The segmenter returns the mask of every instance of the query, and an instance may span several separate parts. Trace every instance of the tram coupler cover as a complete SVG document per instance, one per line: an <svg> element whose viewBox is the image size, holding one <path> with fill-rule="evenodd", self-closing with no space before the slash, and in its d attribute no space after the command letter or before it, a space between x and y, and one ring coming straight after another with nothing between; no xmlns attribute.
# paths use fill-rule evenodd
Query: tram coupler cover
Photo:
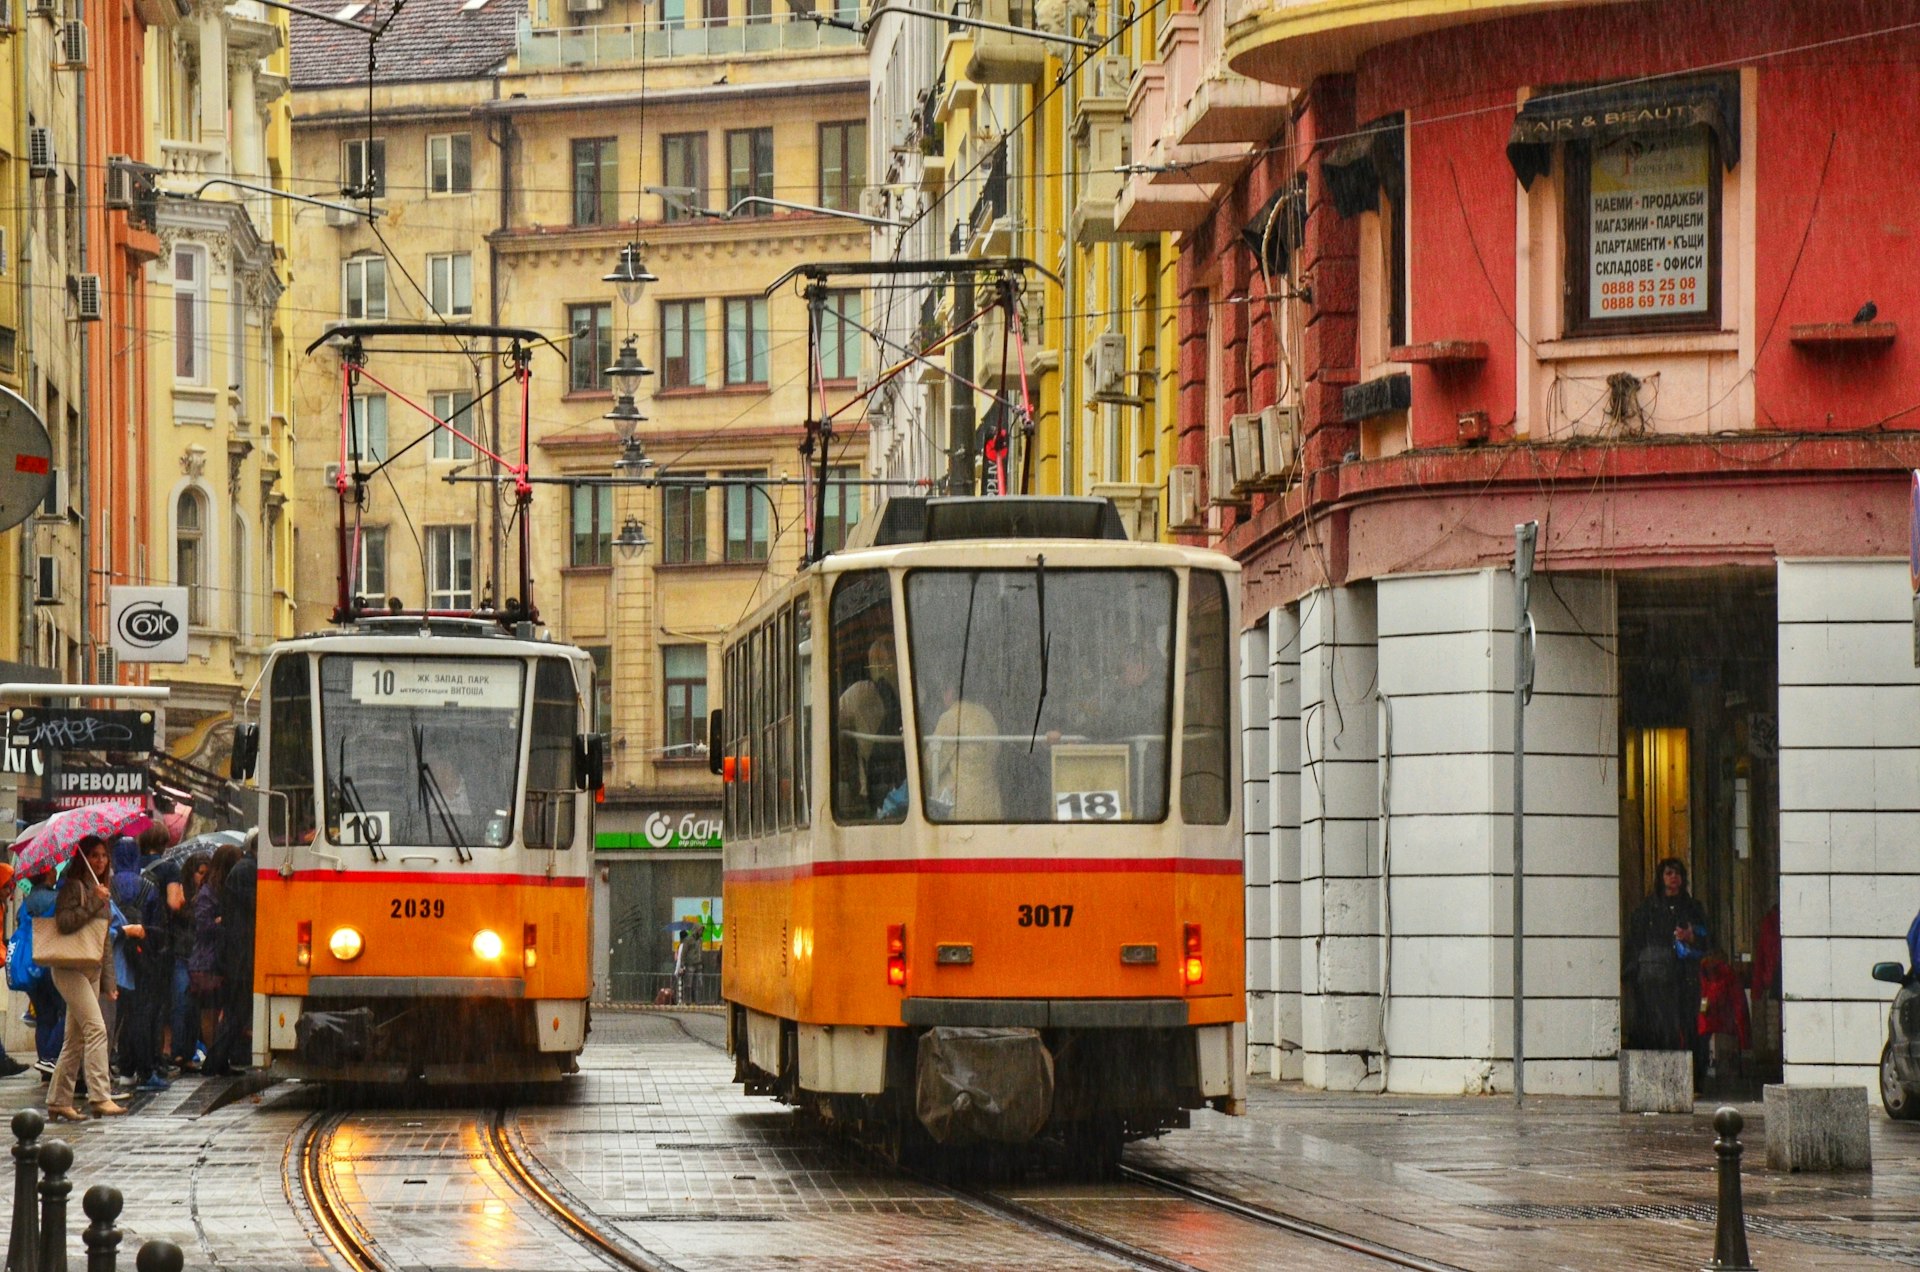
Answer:
<svg viewBox="0 0 1920 1272"><path fill-rule="evenodd" d="M373 1012L363 1007L347 1011L303 1013L295 1023L296 1052L301 1060L318 1068L335 1069L365 1060L369 1054L373 1032Z"/></svg>
<svg viewBox="0 0 1920 1272"><path fill-rule="evenodd" d="M1025 1028L935 1026L918 1039L916 1063L916 1115L936 1143L959 1145L985 1142L1024 1143L1033 1139L1050 1117L1053 1098L1054 1062L1038 1031Z"/></svg>

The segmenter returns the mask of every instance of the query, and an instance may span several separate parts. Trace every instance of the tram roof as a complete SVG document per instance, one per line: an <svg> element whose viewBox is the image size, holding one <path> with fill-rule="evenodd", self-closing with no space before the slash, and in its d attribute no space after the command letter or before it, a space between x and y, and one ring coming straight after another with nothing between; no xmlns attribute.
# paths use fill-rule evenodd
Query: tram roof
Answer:
<svg viewBox="0 0 1920 1272"><path fill-rule="evenodd" d="M592 657L576 645L551 639L526 639L504 631L491 623L431 620L424 630L420 620L377 619L346 626L301 634L277 644L278 650L301 652L317 651L351 653L363 652L396 653L395 645L409 640L417 649L435 654L502 657L559 656L581 659Z"/></svg>

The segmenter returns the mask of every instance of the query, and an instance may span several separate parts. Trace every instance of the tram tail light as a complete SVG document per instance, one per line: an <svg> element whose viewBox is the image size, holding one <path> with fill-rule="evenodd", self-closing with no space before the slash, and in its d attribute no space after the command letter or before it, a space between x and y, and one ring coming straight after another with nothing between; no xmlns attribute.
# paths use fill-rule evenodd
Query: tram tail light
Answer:
<svg viewBox="0 0 1920 1272"><path fill-rule="evenodd" d="M906 984L906 952L905 929L903 924L894 924L887 927L887 982L889 986L902 987Z"/></svg>
<svg viewBox="0 0 1920 1272"><path fill-rule="evenodd" d="M1204 978L1204 964L1202 948L1202 929L1200 924L1185 924L1183 935L1183 956L1182 971L1184 982L1188 985L1200 984Z"/></svg>
<svg viewBox="0 0 1920 1272"><path fill-rule="evenodd" d="M296 939L297 943L296 960L298 966L305 968L311 966L313 923L305 919L296 924Z"/></svg>
<svg viewBox="0 0 1920 1272"><path fill-rule="evenodd" d="M538 960L537 949L537 924L527 923L524 928L523 951L523 961L525 969L533 969L536 965Z"/></svg>

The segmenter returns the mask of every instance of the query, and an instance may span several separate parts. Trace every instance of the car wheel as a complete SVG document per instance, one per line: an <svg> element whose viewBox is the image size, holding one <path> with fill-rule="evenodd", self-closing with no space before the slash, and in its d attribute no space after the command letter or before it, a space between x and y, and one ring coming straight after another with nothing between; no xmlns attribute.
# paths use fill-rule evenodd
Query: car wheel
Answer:
<svg viewBox="0 0 1920 1272"><path fill-rule="evenodd" d="M1898 1120L1920 1120L1920 1092L1906 1088L1898 1080L1890 1041L1883 1049L1879 1068L1881 1097L1884 1109L1890 1118Z"/></svg>

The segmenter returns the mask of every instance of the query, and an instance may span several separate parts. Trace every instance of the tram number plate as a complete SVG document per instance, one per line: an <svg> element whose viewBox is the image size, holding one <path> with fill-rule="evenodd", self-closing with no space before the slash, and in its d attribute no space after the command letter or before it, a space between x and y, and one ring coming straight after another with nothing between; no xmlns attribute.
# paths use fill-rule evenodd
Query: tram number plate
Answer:
<svg viewBox="0 0 1920 1272"><path fill-rule="evenodd" d="M1057 821L1099 821L1118 820L1121 815L1120 791L1110 790L1059 792L1055 797Z"/></svg>
<svg viewBox="0 0 1920 1272"><path fill-rule="evenodd" d="M436 919L445 917L445 899L429 898L390 898L390 918L400 919L405 918Z"/></svg>
<svg viewBox="0 0 1920 1272"><path fill-rule="evenodd" d="M1055 904L1023 905L1018 906L1018 925L1022 927L1067 927L1071 925L1075 906L1068 904Z"/></svg>

